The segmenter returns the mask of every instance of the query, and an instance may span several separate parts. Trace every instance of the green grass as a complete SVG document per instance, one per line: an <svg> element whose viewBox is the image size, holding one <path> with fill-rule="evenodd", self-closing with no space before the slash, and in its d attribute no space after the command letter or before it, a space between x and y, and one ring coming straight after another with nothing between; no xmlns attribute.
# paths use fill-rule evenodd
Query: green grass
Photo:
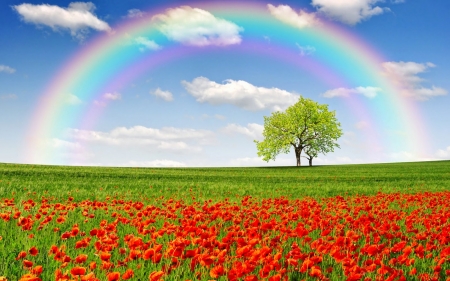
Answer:
<svg viewBox="0 0 450 281"><path fill-rule="evenodd" d="M229 197L231 201L237 197L246 195L261 198L285 196L289 198L301 198L307 196L316 198L340 195L374 194L380 191L387 193L398 192L411 193L427 191L441 191L450 189L450 161L379 164L298 167L224 168L131 168L83 167L6 164L0 164L0 198L20 197L28 192L36 192L36 197L45 196L65 197L69 194L77 200L92 199L103 199L107 196L126 193L130 199L139 199L144 194L148 195L187 199L190 188L196 195L198 200L221 200Z"/></svg>

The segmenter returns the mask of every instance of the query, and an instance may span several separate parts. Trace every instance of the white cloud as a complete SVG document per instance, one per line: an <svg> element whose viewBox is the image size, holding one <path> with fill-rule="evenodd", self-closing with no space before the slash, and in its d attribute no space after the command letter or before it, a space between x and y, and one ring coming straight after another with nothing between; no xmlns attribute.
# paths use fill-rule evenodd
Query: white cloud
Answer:
<svg viewBox="0 0 450 281"><path fill-rule="evenodd" d="M83 39L89 28L101 31L111 32L111 29L107 23L99 19L93 12L95 9L95 5L90 2L71 2L67 8L63 8L55 5L44 4L38 5L28 4L26 3L14 6L13 7L22 17L23 21L39 25L43 25L51 27L54 30L61 28L70 30L71 35L81 40Z"/></svg>
<svg viewBox="0 0 450 281"><path fill-rule="evenodd" d="M243 29L232 22L219 18L217 18L209 12L198 8L194 8L187 6L182 6L177 8L168 9L165 14L159 14L154 16L153 18L158 24L160 31L170 39L187 45L196 46L205 46L212 45L221 46L239 44L242 40L239 33Z"/></svg>
<svg viewBox="0 0 450 281"><path fill-rule="evenodd" d="M436 156L441 159L450 159L450 146L449 146L445 149L440 149L436 152Z"/></svg>
<svg viewBox="0 0 450 281"><path fill-rule="evenodd" d="M206 130L184 129L170 127L166 127L159 129L149 128L142 126L135 126L130 128L122 127L115 128L109 132L94 131L74 129L68 129L67 134L68 138L78 141L82 141L100 144L104 144L118 146L146 146L150 148L168 151L200 151L202 148L197 145L203 145L210 144L214 136L213 132Z"/></svg>
<svg viewBox="0 0 450 281"><path fill-rule="evenodd" d="M105 101L101 101L95 100L93 101L94 105L102 107L106 107L107 103Z"/></svg>
<svg viewBox="0 0 450 281"><path fill-rule="evenodd" d="M413 162L424 161L428 161L437 160L433 157L426 157L418 155L416 153L405 151L402 151L398 152L390 153L386 155L391 162Z"/></svg>
<svg viewBox="0 0 450 281"><path fill-rule="evenodd" d="M347 24L353 25L358 23L363 20L367 19L375 15L378 15L389 9L380 7L374 5L378 2L384 2L381 0L345 0L341 1L331 0L312 0L311 4L319 10L319 12L323 13L329 17Z"/></svg>
<svg viewBox="0 0 450 281"><path fill-rule="evenodd" d="M168 91L164 91L159 88L158 88L155 90L150 92L150 94L169 102L172 101L173 101L173 97L172 93Z"/></svg>
<svg viewBox="0 0 450 281"><path fill-rule="evenodd" d="M308 13L302 10L297 13L289 6L285 5L279 5L276 7L270 4L267 5L267 6L271 14L277 19L287 24L295 27L301 29L308 27L310 27L321 24L319 20L314 13Z"/></svg>
<svg viewBox="0 0 450 281"><path fill-rule="evenodd" d="M400 89L402 94L405 96L411 97L418 100L428 100L430 97L447 95L447 90L433 85L429 88L424 87L422 84L425 80L417 75L426 71L430 68L436 67L433 63L427 62L428 63L405 62L401 61L399 62L384 62L381 66L385 69L383 74L393 81Z"/></svg>
<svg viewBox="0 0 450 281"><path fill-rule="evenodd" d="M362 130L366 129L370 127L370 124L368 122L364 121L360 121L356 123L355 126L357 129Z"/></svg>
<svg viewBox="0 0 450 281"><path fill-rule="evenodd" d="M13 94L5 94L7 95L2 95L0 96L0 100L8 100L17 99L17 95Z"/></svg>
<svg viewBox="0 0 450 281"><path fill-rule="evenodd" d="M82 149L82 147L80 143L76 142L72 142L59 139L55 138L54 138L50 140L48 144L52 147L55 148L59 148L73 150L77 150Z"/></svg>
<svg viewBox="0 0 450 281"><path fill-rule="evenodd" d="M377 94L377 93L382 91L382 89L381 88L373 87L357 87L355 88L338 88L326 91L323 95L323 96L328 98L339 97L348 97L353 94L358 94L363 95L369 98L374 98Z"/></svg>
<svg viewBox="0 0 450 281"><path fill-rule="evenodd" d="M135 44L142 46L138 49L142 52L146 51L147 50L153 50L153 51L161 49L162 47L152 40L150 40L144 37L138 37L134 39Z"/></svg>
<svg viewBox="0 0 450 281"><path fill-rule="evenodd" d="M229 134L241 134L248 137L253 140L260 140L264 139L262 134L264 129L264 126L259 124L253 123L248 123L246 127L235 124L229 124L225 127L220 130L223 132Z"/></svg>
<svg viewBox="0 0 450 281"><path fill-rule="evenodd" d="M15 69L10 67L6 65L0 65L0 72L3 72L11 74L15 72L16 71Z"/></svg>
<svg viewBox="0 0 450 281"><path fill-rule="evenodd" d="M65 103L72 105L77 105L82 103L81 99L80 99L75 95L71 94L67 94L65 97Z"/></svg>
<svg viewBox="0 0 450 281"><path fill-rule="evenodd" d="M335 157L329 157L323 158L319 156L319 157L313 159L313 166L316 165L332 165L347 164L351 164L364 163L363 161L359 160L353 159L347 156ZM302 165L308 165L308 161L304 158L303 157L304 164Z"/></svg>
<svg viewBox="0 0 450 281"><path fill-rule="evenodd" d="M54 152L65 159L70 159L71 163L75 161L79 164L83 164L85 160L91 159L94 155L86 150L87 149L78 142L74 142L53 138L46 143L58 152Z"/></svg>
<svg viewBox="0 0 450 281"><path fill-rule="evenodd" d="M130 9L130 11L129 9L126 17L129 18L141 18L147 13L140 11L142 10L136 9Z"/></svg>
<svg viewBox="0 0 450 281"><path fill-rule="evenodd" d="M121 98L121 94L116 92L112 93L105 93L103 96L104 99L111 100L120 100Z"/></svg>
<svg viewBox="0 0 450 281"><path fill-rule="evenodd" d="M207 114L202 114L200 118L201 119L203 120L208 119L214 118L218 120L222 120L222 121L226 119L226 117L222 115L216 114L212 116ZM195 119L195 117L191 117L191 119Z"/></svg>
<svg viewBox="0 0 450 281"><path fill-rule="evenodd" d="M143 167L184 167L188 166L185 163L171 160L167 160L163 159L163 160L143 161L129 161L129 162L122 165L121 166Z"/></svg>
<svg viewBox="0 0 450 281"><path fill-rule="evenodd" d="M295 157L292 157L292 159L283 158L279 157L274 161L270 161L268 162L264 161L260 158L256 157L241 157L243 158L239 158L233 159L229 161L231 167L232 166L239 167L243 166L244 167L248 166L249 167L270 166L294 166L296 165L296 161Z"/></svg>
<svg viewBox="0 0 450 281"><path fill-rule="evenodd" d="M300 51L300 55L303 56L311 55L312 54L316 51L315 47L307 45L308 46L302 46L296 43L296 44Z"/></svg>
<svg viewBox="0 0 450 281"><path fill-rule="evenodd" d="M220 84L203 77L197 77L192 82L182 81L182 83L185 88L197 101L202 103L205 102L215 105L226 104L231 104L247 110L252 110L252 111L269 109L275 111L283 110L298 101L299 95L295 94L276 88L267 88L255 86L245 81L239 80L226 80L224 84Z"/></svg>
<svg viewBox="0 0 450 281"><path fill-rule="evenodd" d="M95 100L93 101L94 105L96 105L102 107L106 107L108 103L108 102L113 101L120 100L121 98L121 94L116 92L112 92L114 93L106 93L101 96L101 100Z"/></svg>

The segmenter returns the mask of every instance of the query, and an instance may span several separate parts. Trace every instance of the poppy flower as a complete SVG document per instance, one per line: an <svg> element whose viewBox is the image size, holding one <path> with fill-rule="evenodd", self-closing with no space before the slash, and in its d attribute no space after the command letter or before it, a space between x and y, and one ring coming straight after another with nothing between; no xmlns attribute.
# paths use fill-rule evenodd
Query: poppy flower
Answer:
<svg viewBox="0 0 450 281"><path fill-rule="evenodd" d="M89 273L83 276L81 276L81 281L95 281L99 280L95 278L95 274L92 272Z"/></svg>
<svg viewBox="0 0 450 281"><path fill-rule="evenodd" d="M164 272L162 271L155 271L151 273L150 273L149 277L149 281L159 281L160 279L164 274Z"/></svg>
<svg viewBox="0 0 450 281"><path fill-rule="evenodd" d="M33 247L28 250L30 251L28 251L30 255L35 256L39 253L38 249L37 248L33 246Z"/></svg>
<svg viewBox="0 0 450 281"><path fill-rule="evenodd" d="M28 273L24 275L17 281L41 281L41 279L33 274Z"/></svg>
<svg viewBox="0 0 450 281"><path fill-rule="evenodd" d="M73 276L78 276L87 274L86 273L86 268L82 267L75 267L71 269L70 272Z"/></svg>
<svg viewBox="0 0 450 281"><path fill-rule="evenodd" d="M127 269L123 275L122 274L122 279L125 280L127 280L133 277L134 275L134 273L132 269Z"/></svg>
<svg viewBox="0 0 450 281"><path fill-rule="evenodd" d="M108 281L115 281L120 280L120 273L118 272L112 272L108 274L107 275Z"/></svg>
<svg viewBox="0 0 450 281"><path fill-rule="evenodd" d="M43 267L40 265L35 266L33 269L32 267L31 273L39 276L43 271Z"/></svg>
<svg viewBox="0 0 450 281"><path fill-rule="evenodd" d="M28 260L23 260L23 266L27 268L29 268L33 266L33 262Z"/></svg>
<svg viewBox="0 0 450 281"><path fill-rule="evenodd" d="M111 257L111 254L107 252L102 252L100 255L100 259L103 261L109 261Z"/></svg>
<svg viewBox="0 0 450 281"><path fill-rule="evenodd" d="M88 256L85 254L81 254L79 255L75 258L75 262L78 263L83 263L87 260Z"/></svg>
<svg viewBox="0 0 450 281"><path fill-rule="evenodd" d="M215 279L225 274L224 269L225 268L221 265L216 265L218 266L213 267L210 272L210 276Z"/></svg>
<svg viewBox="0 0 450 281"><path fill-rule="evenodd" d="M16 258L16 260L18 260L26 257L27 255L28 254L24 251L21 251Z"/></svg>

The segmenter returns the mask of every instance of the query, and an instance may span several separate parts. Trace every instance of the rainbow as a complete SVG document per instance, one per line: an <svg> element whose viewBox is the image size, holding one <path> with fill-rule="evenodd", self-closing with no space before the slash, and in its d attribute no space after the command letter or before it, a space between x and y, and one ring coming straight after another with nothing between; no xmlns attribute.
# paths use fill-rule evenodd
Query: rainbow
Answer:
<svg viewBox="0 0 450 281"><path fill-rule="evenodd" d="M254 3L240 3L224 2L219 4L193 3L189 5L209 11L217 17L231 21L244 28L241 44L224 47L188 47L176 42L172 42L159 33L157 26L152 19L152 15L164 13L168 7L150 10L144 18L126 20L114 28L114 34L103 34L95 38L68 60L51 80L42 94L31 122L23 160L28 163L44 163L61 164L48 145L48 140L59 137L64 128L70 127L87 129L95 127L95 123L101 116L102 107L94 106L92 102L107 92L118 91L128 83L142 75L145 71L154 70L168 62L188 56L195 56L218 51L256 54L273 57L281 61L312 73L331 89L340 87L351 88L359 86L369 86L384 89L376 98L371 100L355 95L344 99L348 107L358 120L367 120L372 124L365 137L374 147L373 153L377 154L390 149L395 151L406 150L420 154L427 141L425 131L420 113L413 103L400 95L393 78L382 76L381 63L387 59L356 36L331 23L325 22L321 25L299 30L280 22L271 15L265 5ZM161 50L143 53L126 43L128 39L140 36L164 43ZM301 37L303 44L315 46L317 52L312 56L299 56L298 47L289 39L294 35ZM69 93L77 94L88 105L70 109L66 105L64 100ZM276 31L276 36L271 37L270 49L260 30ZM385 130L399 130L403 131L401 136L386 137Z"/></svg>

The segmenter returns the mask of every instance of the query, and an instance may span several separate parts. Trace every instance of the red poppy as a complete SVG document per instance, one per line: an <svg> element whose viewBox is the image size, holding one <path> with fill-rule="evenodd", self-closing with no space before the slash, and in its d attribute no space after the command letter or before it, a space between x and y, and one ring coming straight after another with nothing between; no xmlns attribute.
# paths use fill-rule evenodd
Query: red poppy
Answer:
<svg viewBox="0 0 450 281"><path fill-rule="evenodd" d="M122 279L125 280L131 279L134 275L134 273L132 269L127 269L123 275L122 274Z"/></svg>
<svg viewBox="0 0 450 281"><path fill-rule="evenodd" d="M70 272L73 276L78 276L87 274L86 273L86 268L82 267L75 267L71 269Z"/></svg>
<svg viewBox="0 0 450 281"><path fill-rule="evenodd" d="M155 271L151 273L150 273L149 277L149 281L159 281L164 274L164 272L162 271Z"/></svg>
<svg viewBox="0 0 450 281"><path fill-rule="evenodd" d="M118 272L112 272L107 274L108 281L115 281L120 280L120 273Z"/></svg>
<svg viewBox="0 0 450 281"><path fill-rule="evenodd" d="M43 271L43 267L40 265L35 266L33 269L32 267L31 273L39 276Z"/></svg>
<svg viewBox="0 0 450 281"><path fill-rule="evenodd" d="M23 260L23 266L27 268L29 268L33 266L33 262L28 260Z"/></svg>
<svg viewBox="0 0 450 281"><path fill-rule="evenodd" d="M75 262L78 263L83 263L87 260L88 256L85 254L81 254L79 255L75 258Z"/></svg>
<svg viewBox="0 0 450 281"><path fill-rule="evenodd" d="M28 254L24 251L21 251L16 258L16 260L18 260L26 257L27 255Z"/></svg>

